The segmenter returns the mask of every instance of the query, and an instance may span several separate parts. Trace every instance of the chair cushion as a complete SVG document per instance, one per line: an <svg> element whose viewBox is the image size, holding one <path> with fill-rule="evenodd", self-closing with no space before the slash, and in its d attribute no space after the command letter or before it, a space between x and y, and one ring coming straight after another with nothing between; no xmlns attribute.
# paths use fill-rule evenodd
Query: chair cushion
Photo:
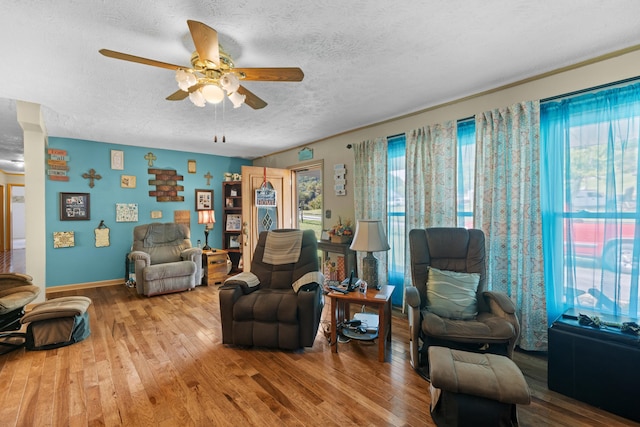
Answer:
<svg viewBox="0 0 640 427"><path fill-rule="evenodd" d="M489 313L479 313L475 319L471 320L454 320L441 317L426 310L422 310L423 319L421 326L423 331L429 335L437 338L453 340L463 342L484 342L488 343L509 341L515 334L514 326L508 320Z"/></svg>
<svg viewBox="0 0 640 427"><path fill-rule="evenodd" d="M476 296L476 292L480 278L480 275L476 273L466 273L442 270L430 267L428 272L427 285L427 309L434 314L450 319L456 319L469 320L475 318L478 312L478 306Z"/></svg>
<svg viewBox="0 0 640 427"><path fill-rule="evenodd" d="M233 308L233 319L236 321L247 321L252 320L269 323L298 323L298 299L296 294L292 289L288 290L270 289L260 289L250 294L245 295L237 300Z"/></svg>

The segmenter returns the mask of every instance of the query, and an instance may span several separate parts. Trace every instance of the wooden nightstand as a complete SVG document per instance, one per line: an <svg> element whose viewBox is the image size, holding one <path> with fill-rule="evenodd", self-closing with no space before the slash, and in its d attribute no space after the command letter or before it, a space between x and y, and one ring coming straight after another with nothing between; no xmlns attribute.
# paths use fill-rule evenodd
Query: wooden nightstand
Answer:
<svg viewBox="0 0 640 427"><path fill-rule="evenodd" d="M203 251L202 255L204 275L203 284L207 285L222 284L227 276L227 267L228 251L217 249L214 251Z"/></svg>

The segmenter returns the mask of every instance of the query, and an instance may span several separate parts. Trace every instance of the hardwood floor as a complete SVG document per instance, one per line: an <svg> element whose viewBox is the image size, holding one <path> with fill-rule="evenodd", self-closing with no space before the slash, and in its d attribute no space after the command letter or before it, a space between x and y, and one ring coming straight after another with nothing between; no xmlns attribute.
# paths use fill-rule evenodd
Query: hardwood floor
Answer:
<svg viewBox="0 0 640 427"><path fill-rule="evenodd" d="M27 351L21 349L0 357L0 424L7 426L241 426L249 425L326 426L362 425L373 426L433 426L429 411L429 384L410 368L408 353L408 330L406 316L394 312L390 363L377 362L377 345L353 342L340 345L338 354L332 353L321 330L313 347L297 352L238 348L222 345L217 286L198 287L194 291L147 298L124 286L113 286L49 295L55 297L77 294L86 295L94 301L89 310L92 335L84 341L67 347L45 351ZM517 352L515 359L525 374L533 396L532 405L519 407L519 419L522 426L612 426L635 425L627 420L546 390L546 360L543 356Z"/></svg>

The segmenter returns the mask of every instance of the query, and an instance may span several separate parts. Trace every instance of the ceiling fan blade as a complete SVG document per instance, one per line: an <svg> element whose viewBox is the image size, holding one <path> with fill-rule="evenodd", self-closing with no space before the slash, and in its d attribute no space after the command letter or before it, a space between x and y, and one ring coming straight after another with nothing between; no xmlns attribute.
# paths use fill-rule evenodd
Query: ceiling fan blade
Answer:
<svg viewBox="0 0 640 427"><path fill-rule="evenodd" d="M244 75L244 80L263 81L288 81L297 82L303 80L304 74L300 68L294 67L283 68L234 68L233 71Z"/></svg>
<svg viewBox="0 0 640 427"><path fill-rule="evenodd" d="M179 101L184 99L188 97L189 94L197 90L203 86L205 85L203 84L197 84L190 87L189 87L188 91L179 90L170 95L166 98L166 100L175 101Z"/></svg>
<svg viewBox="0 0 640 427"><path fill-rule="evenodd" d="M254 109L259 109L264 108L267 104L266 102L254 94L243 86L240 86L237 91L239 93L246 96L244 103Z"/></svg>
<svg viewBox="0 0 640 427"><path fill-rule="evenodd" d="M189 94L189 92L181 91L183 90L178 90L172 94L167 97L166 100L175 101L179 101L185 99Z"/></svg>
<svg viewBox="0 0 640 427"><path fill-rule="evenodd" d="M200 60L203 61L210 61L219 67L220 61L218 38L216 30L198 21L189 20L187 21L194 44Z"/></svg>
<svg viewBox="0 0 640 427"><path fill-rule="evenodd" d="M164 68L172 70L182 69L187 70L191 68L189 67L181 66L164 62L154 60L137 56L119 52L106 49L100 49L99 51L102 55L113 58L148 65Z"/></svg>

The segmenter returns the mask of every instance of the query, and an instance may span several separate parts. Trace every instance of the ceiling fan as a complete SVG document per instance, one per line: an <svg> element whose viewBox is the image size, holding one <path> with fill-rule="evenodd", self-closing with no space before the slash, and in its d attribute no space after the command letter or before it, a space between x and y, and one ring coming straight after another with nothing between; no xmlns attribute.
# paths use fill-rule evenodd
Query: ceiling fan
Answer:
<svg viewBox="0 0 640 427"><path fill-rule="evenodd" d="M266 107L267 103L240 84L240 80L253 81L268 81L297 82L302 81L304 75L301 69L296 67L272 68L236 68L230 55L224 51L218 43L218 38L216 30L198 21L188 20L189 29L196 49L191 58L191 67L181 66L106 49L98 50L103 55L109 57L168 69L176 71L176 80L180 89L165 99L173 101L182 100L188 97L195 105L203 107L207 102L216 104L224 100L225 93L236 109L244 103L255 109L260 109Z"/></svg>

